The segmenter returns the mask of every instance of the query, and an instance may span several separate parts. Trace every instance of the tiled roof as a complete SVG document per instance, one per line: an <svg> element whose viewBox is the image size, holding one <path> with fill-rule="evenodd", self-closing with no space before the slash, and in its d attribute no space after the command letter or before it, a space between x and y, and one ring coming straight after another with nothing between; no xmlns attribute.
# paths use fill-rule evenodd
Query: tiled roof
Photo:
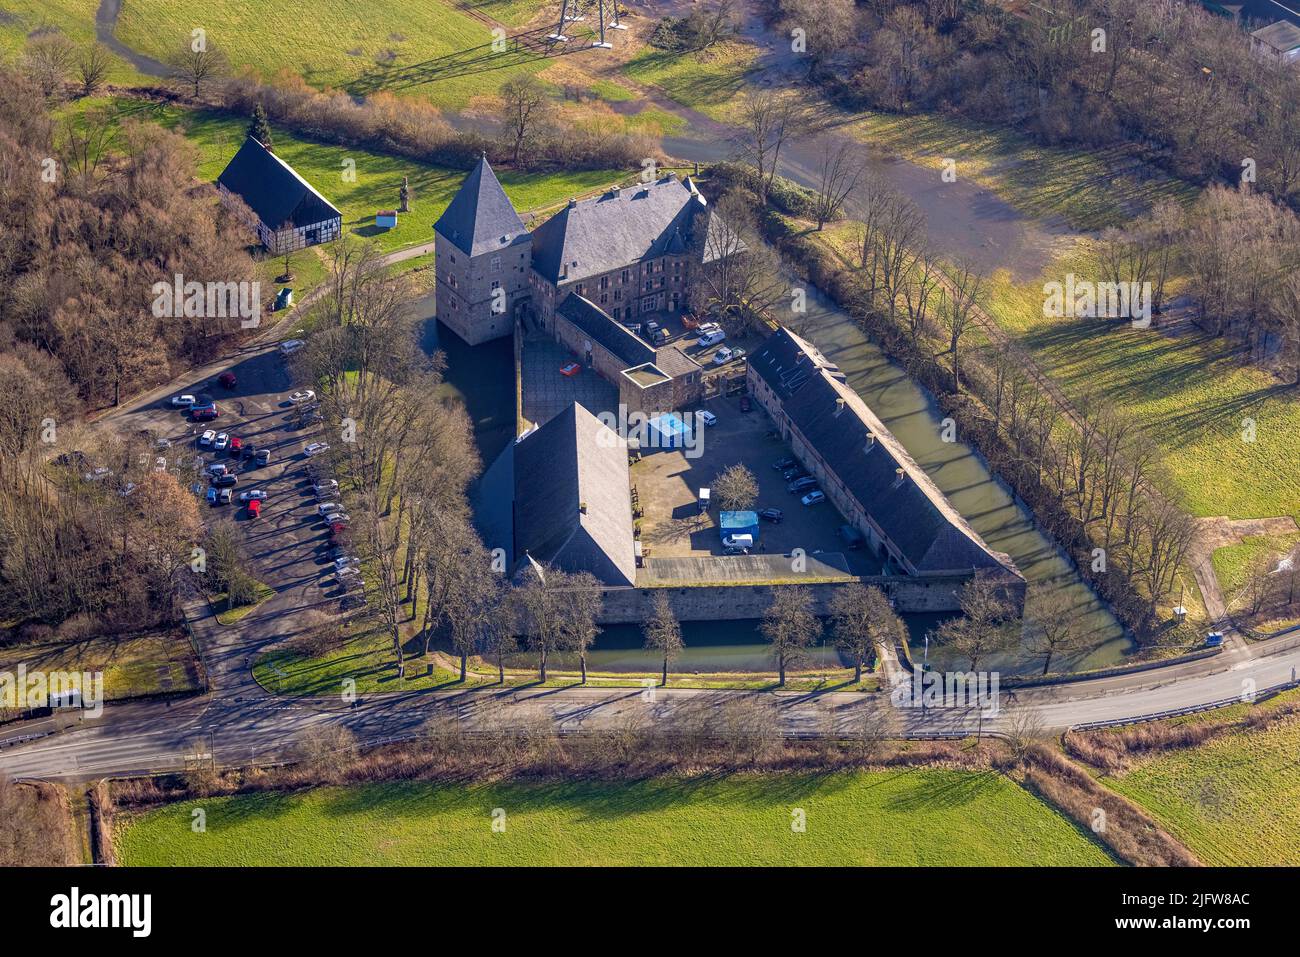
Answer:
<svg viewBox="0 0 1300 957"><path fill-rule="evenodd" d="M533 268L552 283L576 281L670 253L683 254L687 252L696 215L706 209L705 201L690 184L669 176L648 184L639 183L631 187L615 188L596 198L572 202L533 232Z"/></svg>
<svg viewBox="0 0 1300 957"><path fill-rule="evenodd" d="M434 226L435 230L468 256L476 256L489 251L503 249L528 238L527 229L501 187L485 155L466 178L448 206Z"/></svg>
<svg viewBox="0 0 1300 957"><path fill-rule="evenodd" d="M1014 571L1010 557L989 548L887 428L845 382L842 373L810 344L783 328L774 333L750 359L750 366L779 395L788 418L918 573L936 573L1003 568ZM904 469L901 481L897 469Z"/></svg>
<svg viewBox="0 0 1300 957"><path fill-rule="evenodd" d="M274 231L289 221L296 227L310 226L341 216L339 211L291 167L254 138L248 137L216 181L232 193L240 196L262 223Z"/></svg>

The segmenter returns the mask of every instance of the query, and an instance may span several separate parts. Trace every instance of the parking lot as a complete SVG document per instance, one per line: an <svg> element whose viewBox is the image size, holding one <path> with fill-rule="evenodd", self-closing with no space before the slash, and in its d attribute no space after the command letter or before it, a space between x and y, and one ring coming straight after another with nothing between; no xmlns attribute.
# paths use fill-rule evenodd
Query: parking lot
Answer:
<svg viewBox="0 0 1300 957"><path fill-rule="evenodd" d="M154 456L166 459L168 469L198 496L205 496L207 483L204 473L211 464L222 463L236 477L231 504L211 506L204 497L199 509L205 521L232 519L240 530L255 575L277 592L296 591L294 607L333 605L345 592L329 557L328 527L318 511L309 464L328 469L321 457L310 459L303 450L309 443L330 441L320 424L303 424L299 408L288 397L299 388L276 347L248 351L225 368L235 373L236 386L227 389L213 377L194 380L161 400L149 401L112 415L108 422L125 436L149 434L151 441L166 440L171 445L154 449ZM198 438L208 429L240 438L241 443L270 451L269 461L264 467L231 452L198 447ZM211 422L195 422L187 412L170 406L171 394L211 395L221 413ZM266 492L260 517L253 517L238 494L252 490Z"/></svg>
<svg viewBox="0 0 1300 957"><path fill-rule="evenodd" d="M775 507L783 512L782 522L761 521L756 553L786 554L800 547L808 554L842 552L853 574L870 574L879 571L879 564L867 550L848 550L837 532L844 520L829 502L811 506L800 505L800 497L787 491L783 476L771 464L790 455L790 449L772 432L772 422L756 403L748 413L741 412L739 397L715 397L703 406L717 417L717 424L704 429L700 457L691 458L681 449L648 452L632 467L631 478L643 510L641 540L652 558L698 557L723 554L718 524L719 512L716 502L706 514L698 512L698 489L711 486L717 475L735 463L746 465L754 475L760 488L756 508Z"/></svg>

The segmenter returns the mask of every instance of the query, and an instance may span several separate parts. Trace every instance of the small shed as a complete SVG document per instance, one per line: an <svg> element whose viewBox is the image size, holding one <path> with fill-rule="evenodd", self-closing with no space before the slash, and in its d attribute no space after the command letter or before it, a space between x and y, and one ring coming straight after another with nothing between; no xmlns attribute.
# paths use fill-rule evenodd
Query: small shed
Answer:
<svg viewBox="0 0 1300 957"><path fill-rule="evenodd" d="M375 224L377 228L386 230L396 228L398 217L397 211L391 210L386 210L377 212L375 219Z"/></svg>
<svg viewBox="0 0 1300 957"><path fill-rule="evenodd" d="M734 535L746 534L751 535L756 544L759 539L759 520L756 511L723 511L720 515L720 534L722 538Z"/></svg>

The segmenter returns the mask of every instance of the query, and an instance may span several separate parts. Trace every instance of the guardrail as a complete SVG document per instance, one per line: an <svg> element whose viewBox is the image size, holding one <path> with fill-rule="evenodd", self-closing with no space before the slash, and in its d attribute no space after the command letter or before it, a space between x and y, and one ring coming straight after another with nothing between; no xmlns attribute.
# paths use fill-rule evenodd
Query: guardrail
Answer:
<svg viewBox="0 0 1300 957"><path fill-rule="evenodd" d="M1259 691L1249 697L1238 695L1206 703L1119 719L1081 723L1069 726L1069 731L1086 731L1125 726L1204 712L1243 703L1258 703L1285 691L1300 687L1300 681L1288 681Z"/></svg>

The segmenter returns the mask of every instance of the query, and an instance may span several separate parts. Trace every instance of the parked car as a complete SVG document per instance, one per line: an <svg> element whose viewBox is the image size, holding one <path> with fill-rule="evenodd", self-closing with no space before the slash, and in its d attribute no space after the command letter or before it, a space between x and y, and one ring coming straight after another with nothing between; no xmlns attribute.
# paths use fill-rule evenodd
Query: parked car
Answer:
<svg viewBox="0 0 1300 957"><path fill-rule="evenodd" d="M815 490L801 497L801 501L804 506L810 506L819 504L825 501L825 496L823 492L819 490Z"/></svg>
<svg viewBox="0 0 1300 957"><path fill-rule="evenodd" d="M699 336L703 336L718 332L722 332L721 326L716 322L710 321L699 325L696 331Z"/></svg>
<svg viewBox="0 0 1300 957"><path fill-rule="evenodd" d="M212 448L217 451L223 451L229 447L230 438L227 433L222 432L217 434L212 443Z"/></svg>
<svg viewBox="0 0 1300 957"><path fill-rule="evenodd" d="M182 394L171 397L170 401L171 407L188 409L192 407L196 404L196 396L189 394Z"/></svg>
<svg viewBox="0 0 1300 957"><path fill-rule="evenodd" d="M326 443L314 442L305 446L304 451L307 456L312 457L327 452L331 447Z"/></svg>
<svg viewBox="0 0 1300 957"><path fill-rule="evenodd" d="M576 362L570 361L561 366L560 371L562 376L571 377L577 376L581 370L581 366Z"/></svg>
<svg viewBox="0 0 1300 957"><path fill-rule="evenodd" d="M219 407L212 405L192 410L192 417L194 421L209 421L220 416Z"/></svg>
<svg viewBox="0 0 1300 957"><path fill-rule="evenodd" d="M721 329L716 329L700 336L697 341L698 346L702 348L706 348L721 342L725 339L726 335Z"/></svg>
<svg viewBox="0 0 1300 957"><path fill-rule="evenodd" d="M769 507L759 510L757 514L762 519L777 524L781 523L784 517L782 509Z"/></svg>
<svg viewBox="0 0 1300 957"><path fill-rule="evenodd" d="M746 356L746 349L739 347L733 349L731 355L732 360L738 360Z"/></svg>
<svg viewBox="0 0 1300 957"><path fill-rule="evenodd" d="M754 540L752 535L747 533L739 533L725 536L722 540L723 547L730 552L737 550L747 552L754 544Z"/></svg>
<svg viewBox="0 0 1300 957"><path fill-rule="evenodd" d="M853 550L861 548L865 542L865 538L859 530L852 525L844 524L839 527L838 532L839 536L844 540L848 549Z"/></svg>
<svg viewBox="0 0 1300 957"><path fill-rule="evenodd" d="M218 488L227 489L236 485L238 480L235 475L229 473L216 476L212 479L212 484Z"/></svg>
<svg viewBox="0 0 1300 957"><path fill-rule="evenodd" d="M233 495L231 488L221 488L218 494L219 496L218 500L220 505L227 505L231 503Z"/></svg>
<svg viewBox="0 0 1300 957"><path fill-rule="evenodd" d="M712 362L716 365L722 365L729 361L733 355L732 351L729 347L723 346L715 352Z"/></svg>
<svg viewBox="0 0 1300 957"><path fill-rule="evenodd" d="M219 490L214 487L208 487L206 494L206 499L209 505L215 506L218 502Z"/></svg>
<svg viewBox="0 0 1300 957"><path fill-rule="evenodd" d="M259 450L256 452L255 461L258 466L264 466L268 464L270 460L270 450L265 448Z"/></svg>
<svg viewBox="0 0 1300 957"><path fill-rule="evenodd" d="M341 568L360 564L360 558L354 555L344 555L334 560L334 564L337 568Z"/></svg>
<svg viewBox="0 0 1300 957"><path fill-rule="evenodd" d="M347 513L339 511L326 514L323 519L330 527L339 526L347 527L350 523L350 517Z"/></svg>
<svg viewBox="0 0 1300 957"><path fill-rule="evenodd" d="M246 460L254 458L257 451L253 444L246 442L242 444L241 453L241 458Z"/></svg>
<svg viewBox="0 0 1300 957"><path fill-rule="evenodd" d="M154 444L154 448L160 450L170 448L172 444L171 440L163 437L155 438Z"/></svg>
<svg viewBox="0 0 1300 957"><path fill-rule="evenodd" d="M783 472L783 479L788 482L804 477L808 474L802 466L795 466Z"/></svg>
<svg viewBox="0 0 1300 957"><path fill-rule="evenodd" d="M217 381L223 387L227 389L234 389L237 384L237 379L236 374L232 371L228 370L220 374Z"/></svg>
<svg viewBox="0 0 1300 957"><path fill-rule="evenodd" d="M326 479L313 484L313 492L319 497L324 493L328 494L337 492L338 488L338 484L336 480L332 479Z"/></svg>
<svg viewBox="0 0 1300 957"><path fill-rule="evenodd" d="M216 437L216 432L213 430L206 430L198 437L198 446L202 448L210 448Z"/></svg>
<svg viewBox="0 0 1300 957"><path fill-rule="evenodd" d="M358 576L361 574L360 570L351 566L344 566L335 570L336 577L341 579Z"/></svg>
<svg viewBox="0 0 1300 957"><path fill-rule="evenodd" d="M336 561L340 558L345 557L351 554L351 550L347 547L343 545L336 545L330 547L328 554L330 559Z"/></svg>
<svg viewBox="0 0 1300 957"><path fill-rule="evenodd" d="M315 395L314 390L308 390L296 391L289 396L289 401L294 404L297 405L315 400Z"/></svg>
<svg viewBox="0 0 1300 957"><path fill-rule="evenodd" d="M306 343L302 340L298 339L284 340L280 345L279 349L282 356L286 356L294 353L302 348Z"/></svg>
<svg viewBox="0 0 1300 957"><path fill-rule="evenodd" d="M227 474L231 471L225 463L213 463L206 468L209 476L213 478Z"/></svg>
<svg viewBox="0 0 1300 957"><path fill-rule="evenodd" d="M239 497L241 501L246 501L263 500L267 498L267 493L263 490L255 489L242 492Z"/></svg>
<svg viewBox="0 0 1300 957"><path fill-rule="evenodd" d="M703 410L697 413L699 421L701 421L707 426L713 426L717 424L718 419L713 413L707 410Z"/></svg>
<svg viewBox="0 0 1300 957"><path fill-rule="evenodd" d="M788 483L787 488L789 492L797 494L804 493L816 487L817 483L816 479L810 476L805 476Z"/></svg>
<svg viewBox="0 0 1300 957"><path fill-rule="evenodd" d="M255 499L248 502L247 507L250 517L255 518L259 518L262 507L262 501Z"/></svg>
<svg viewBox="0 0 1300 957"><path fill-rule="evenodd" d="M792 457L785 457L773 463L772 468L778 471L783 471L797 464L797 460Z"/></svg>
<svg viewBox="0 0 1300 957"><path fill-rule="evenodd" d="M318 505L318 516L324 517L332 513L337 513L342 511L341 505L336 502L328 502L323 504Z"/></svg>
<svg viewBox="0 0 1300 957"><path fill-rule="evenodd" d="M340 604L340 608L345 611L361 608L366 606L367 600L364 594L357 593L345 595Z"/></svg>
<svg viewBox="0 0 1300 957"><path fill-rule="evenodd" d="M128 482L119 489L118 494L123 497L129 497L138 487L136 483Z"/></svg>

